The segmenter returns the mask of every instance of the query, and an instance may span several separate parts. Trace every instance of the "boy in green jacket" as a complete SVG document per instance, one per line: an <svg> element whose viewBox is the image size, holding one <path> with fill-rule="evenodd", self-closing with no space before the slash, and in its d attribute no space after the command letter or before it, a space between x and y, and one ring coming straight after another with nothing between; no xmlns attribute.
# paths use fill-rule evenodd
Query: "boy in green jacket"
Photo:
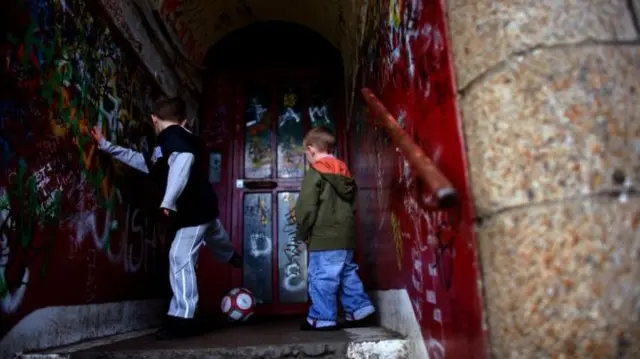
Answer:
<svg viewBox="0 0 640 359"><path fill-rule="evenodd" d="M308 247L309 253L308 281L311 305L307 318L300 328L304 330L337 330L337 299L339 298L346 313L345 318L348 327L366 326L373 318L374 308L357 273L358 267L354 260L355 238L355 217L357 186L345 163L331 155L335 142L335 136L325 128L317 127L308 132L303 141L306 157L311 166L305 175L295 209L296 220L298 225L297 238L298 243L304 242Z"/></svg>

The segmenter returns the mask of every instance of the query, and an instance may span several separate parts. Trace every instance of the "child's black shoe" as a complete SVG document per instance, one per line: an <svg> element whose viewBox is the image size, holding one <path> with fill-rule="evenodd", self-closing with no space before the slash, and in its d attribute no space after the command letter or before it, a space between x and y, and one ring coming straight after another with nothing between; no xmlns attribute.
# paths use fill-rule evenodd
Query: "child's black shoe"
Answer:
<svg viewBox="0 0 640 359"><path fill-rule="evenodd" d="M163 325L156 333L156 340L169 340L177 338L182 338L194 336L199 334L198 326L196 320L192 318L189 319L167 316L164 321Z"/></svg>
<svg viewBox="0 0 640 359"><path fill-rule="evenodd" d="M344 324L343 323L343 327L348 328L357 328L372 327L376 326L375 319L376 321L375 313L373 313L359 320L346 320Z"/></svg>

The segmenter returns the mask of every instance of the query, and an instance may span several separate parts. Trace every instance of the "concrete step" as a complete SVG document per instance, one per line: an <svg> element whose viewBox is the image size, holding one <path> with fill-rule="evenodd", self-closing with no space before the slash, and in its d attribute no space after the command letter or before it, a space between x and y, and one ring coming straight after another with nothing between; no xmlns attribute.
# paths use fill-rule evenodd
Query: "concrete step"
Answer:
<svg viewBox="0 0 640 359"><path fill-rule="evenodd" d="M87 348L87 346L63 348L49 351L40 355L58 355L57 358L82 359L98 358L103 359L167 359L182 358L197 359L201 358L214 359L241 359L260 358L264 359L287 358L318 358L391 359L408 359L406 340L399 334L381 327L346 329L334 332L303 332L298 329L298 321L279 321L248 324L223 328L201 336L191 338L168 341L157 341L151 333L138 337ZM48 358L31 355L23 358Z"/></svg>

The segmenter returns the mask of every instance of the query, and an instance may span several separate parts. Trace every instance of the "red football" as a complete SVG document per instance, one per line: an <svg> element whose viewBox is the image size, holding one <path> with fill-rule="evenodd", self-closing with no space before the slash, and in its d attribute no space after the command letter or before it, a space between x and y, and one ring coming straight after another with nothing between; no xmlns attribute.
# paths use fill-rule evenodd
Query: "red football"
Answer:
<svg viewBox="0 0 640 359"><path fill-rule="evenodd" d="M245 321L253 315L256 301L252 294L248 289L242 288L234 288L224 296L221 302L221 311L234 321Z"/></svg>

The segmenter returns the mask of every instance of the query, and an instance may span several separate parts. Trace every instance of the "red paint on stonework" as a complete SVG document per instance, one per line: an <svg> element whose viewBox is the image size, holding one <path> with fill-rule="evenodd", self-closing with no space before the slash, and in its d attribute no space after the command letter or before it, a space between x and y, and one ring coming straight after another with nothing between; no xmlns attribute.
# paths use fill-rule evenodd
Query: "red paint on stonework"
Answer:
<svg viewBox="0 0 640 359"><path fill-rule="evenodd" d="M366 51L368 55L363 67L363 85L371 88L407 132L458 191L460 198L459 206L446 210L430 210L433 192L415 176L413 169L380 128L375 128L362 101L354 107L361 113L355 118L352 148L357 170L356 174L362 190L359 211L363 236L376 239L369 247L369 269L372 273L372 286L377 290L406 288L413 304L413 309L420 324L430 358L464 359L471 358L486 358L486 333L482 325L482 298L478 287L479 271L473 223L474 214L470 196L466 158L456 101L456 93L442 1L405 0L385 10L380 21L385 25L382 33L372 35ZM372 211L377 213L375 223L370 219Z"/></svg>

